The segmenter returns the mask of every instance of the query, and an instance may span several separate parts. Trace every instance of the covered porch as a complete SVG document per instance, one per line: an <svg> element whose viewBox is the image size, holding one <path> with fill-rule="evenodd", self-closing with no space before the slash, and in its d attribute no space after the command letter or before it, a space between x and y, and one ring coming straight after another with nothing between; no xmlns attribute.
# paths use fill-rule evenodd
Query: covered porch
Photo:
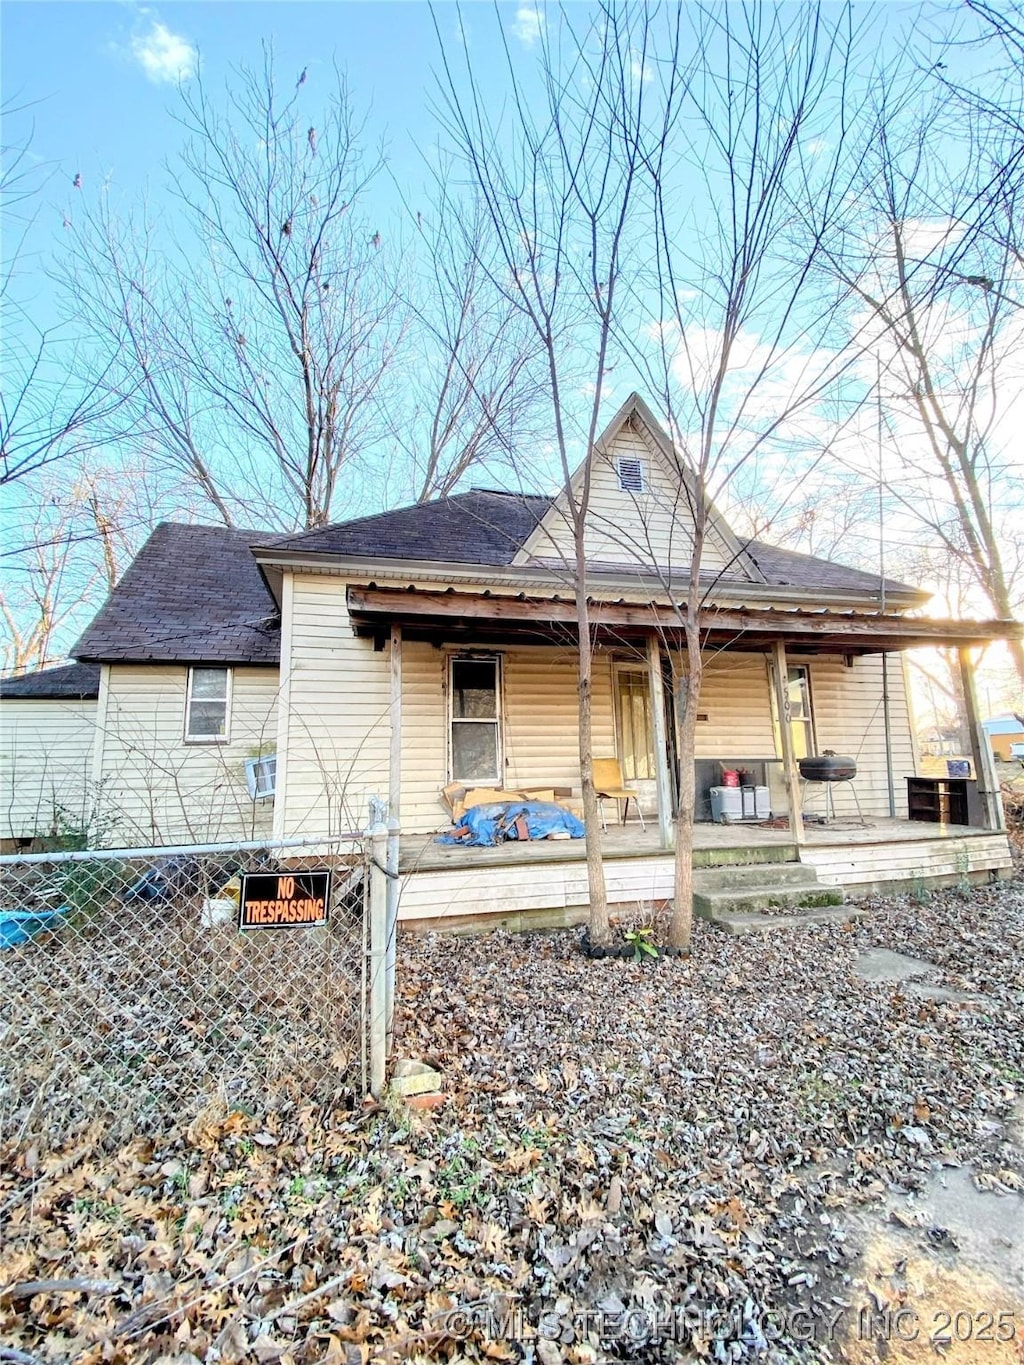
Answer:
<svg viewBox="0 0 1024 1365"><path fill-rule="evenodd" d="M694 837L695 884L715 869L741 868L773 882L781 865L801 864L812 870L822 890L835 890L848 899L873 893L992 881L1011 876L1012 862L1005 833L964 826L882 818L860 822L845 820L808 828L802 844L793 843L788 831L757 826L697 825ZM434 836L405 836L401 842L398 888L398 918L404 927L416 930L557 927L583 922L586 917L586 865L581 841L506 843L494 848L466 848L438 844ZM611 913L651 912L672 898L674 856L660 846L659 830L631 825L610 827L601 842Z"/></svg>
<svg viewBox="0 0 1024 1365"><path fill-rule="evenodd" d="M748 763L772 789L772 813L787 815L792 842L803 843L808 795L801 784L798 761L809 754L868 750L867 771L885 781L885 807L869 800L866 813L893 818L907 810L905 780L917 774L916 743L911 735L900 653L918 646L952 646L958 649L977 791L969 824L995 831L1004 828L998 785L977 702L971 649L1022 632L1017 623L938 621L879 612L760 608L726 605L703 608L700 623L706 678L697 715L697 764ZM405 829L416 829L408 805L419 804L429 815L446 781L501 788L546 787L579 790L578 746L565 732L575 725L576 678L564 668L578 657L575 604L559 596L543 598L504 592L348 586L347 605L354 632L390 655L388 800ZM633 714L620 695L601 698L593 681L594 758L612 753L634 763L643 748L646 768L622 771L628 783L647 782L663 849L670 847L680 774L678 683L685 673L684 608L667 601L591 601L592 657L638 682L643 706ZM514 697L500 661L509 656L519 664L529 656L546 661L531 672L524 664ZM702 710L715 683L715 714ZM459 680L454 665L481 678ZM516 729L515 753L507 737L514 718ZM731 676L719 685L724 660Z"/></svg>
<svg viewBox="0 0 1024 1365"><path fill-rule="evenodd" d="M702 612L701 630L708 662L698 717L697 785L730 763L741 762L770 788L773 821L696 825L696 867L805 863L824 885L846 891L1003 875L1010 865L998 787L975 698L971 649L1020 628L1004 622L972 623L910 619L882 612L838 612L725 605ZM440 788L465 774L457 767L459 751L485 757L483 785L508 790L551 787L560 798L578 797L575 605L557 596L349 585L346 601L354 632L390 658L389 807L401 828L399 917L417 924L572 922L586 911L586 869L582 841L533 842L478 848L437 844ZM644 788L649 824L617 826L612 808L602 849L611 906L661 903L672 895L674 820L679 783L677 687L684 655L681 608L669 602L622 600L590 603L595 661L595 758L612 753L635 761L638 746L617 680L621 671L642 681L649 772L623 772L628 785ZM938 823L908 819L907 782L917 771L900 652L916 645L956 645L969 714L975 773L970 824L946 812ZM835 804L801 782L798 758L828 750L857 753L861 795L847 786ZM477 696L452 701L466 687Z"/></svg>

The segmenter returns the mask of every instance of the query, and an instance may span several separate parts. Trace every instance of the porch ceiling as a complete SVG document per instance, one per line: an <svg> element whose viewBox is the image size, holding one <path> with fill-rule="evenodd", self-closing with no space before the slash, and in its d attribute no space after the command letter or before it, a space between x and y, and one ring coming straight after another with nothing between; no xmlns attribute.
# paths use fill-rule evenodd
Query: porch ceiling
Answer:
<svg viewBox="0 0 1024 1365"><path fill-rule="evenodd" d="M996 640L1024 638L1024 626L1015 621L960 621L905 617L873 613L709 607L702 614L702 627L709 648L759 652L780 640L794 653L860 654L894 651L923 646L980 646ZM348 587L348 608L357 633L383 640L393 624L400 624L406 637L440 644L468 640L484 643L573 643L576 638L576 607L572 598L469 592L382 588L372 585ZM610 643L643 639L656 629L670 645L682 644L681 606L590 600L590 617L599 640Z"/></svg>

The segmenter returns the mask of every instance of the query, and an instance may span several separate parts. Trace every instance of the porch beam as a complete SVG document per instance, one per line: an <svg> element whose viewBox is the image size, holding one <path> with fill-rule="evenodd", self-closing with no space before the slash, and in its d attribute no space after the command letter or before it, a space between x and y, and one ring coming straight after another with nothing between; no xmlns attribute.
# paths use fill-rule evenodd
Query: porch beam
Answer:
<svg viewBox="0 0 1024 1365"><path fill-rule="evenodd" d="M1000 788L990 743L982 722L978 701L973 661L968 648L960 648L959 653L959 664L974 771L977 781L979 802L985 829L998 832L1006 828Z"/></svg>
<svg viewBox="0 0 1024 1365"><path fill-rule="evenodd" d="M799 845L805 841L799 774L794 750L791 723L792 717L788 689L788 664L785 643L777 640L773 645L774 679L781 737L783 765L789 804L789 824L793 841Z"/></svg>
<svg viewBox="0 0 1024 1365"><path fill-rule="evenodd" d="M647 653L649 674L649 683L652 706L653 736L660 846L667 851L673 844L674 826L667 749L667 726L660 645L658 635L653 631L649 636Z"/></svg>
<svg viewBox="0 0 1024 1365"><path fill-rule="evenodd" d="M726 640L756 635L767 643L780 639L799 646L843 652L861 649L900 649L926 645L976 646L995 640L1024 638L1024 626L1014 621L945 621L851 612L770 610L727 607L704 609L700 626L710 635ZM349 611L356 625L371 628L385 620L417 623L484 622L514 624L555 624L573 629L577 620L575 602L564 597L538 598L521 594L397 589L350 585L347 596ZM679 633L681 608L669 604L591 601L590 619L593 625L638 629L645 634L653 628Z"/></svg>

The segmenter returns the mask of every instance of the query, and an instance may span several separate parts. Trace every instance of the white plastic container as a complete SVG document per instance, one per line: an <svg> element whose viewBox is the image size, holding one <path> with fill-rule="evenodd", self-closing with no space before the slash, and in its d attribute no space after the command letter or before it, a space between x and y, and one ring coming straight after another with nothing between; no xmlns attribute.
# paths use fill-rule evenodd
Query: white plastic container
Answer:
<svg viewBox="0 0 1024 1365"><path fill-rule="evenodd" d="M770 818L771 811L768 786L747 786L740 789L742 796L742 819L747 820L765 820Z"/></svg>
<svg viewBox="0 0 1024 1365"><path fill-rule="evenodd" d="M731 823L740 821L743 817L743 802L742 789L738 787L710 787L710 793L712 816L713 821L717 823Z"/></svg>

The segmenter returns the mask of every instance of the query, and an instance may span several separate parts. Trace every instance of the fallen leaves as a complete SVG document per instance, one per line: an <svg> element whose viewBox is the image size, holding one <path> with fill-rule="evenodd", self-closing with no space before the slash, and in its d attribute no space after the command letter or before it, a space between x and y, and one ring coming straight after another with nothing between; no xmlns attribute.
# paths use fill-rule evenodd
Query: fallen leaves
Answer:
<svg viewBox="0 0 1024 1365"><path fill-rule="evenodd" d="M219 1100L186 1120L171 1113L123 1141L100 1122L54 1152L33 1140L0 1151L0 1210L6 1227L0 1270L0 1334L39 1361L127 1365L164 1359L294 1365L412 1360L596 1362L614 1358L814 1361L814 1342L767 1347L760 1330L770 1314L816 1294L850 1267L835 1211L919 1183L938 1161L973 1160L980 1186L1015 1196L1024 1184L1024 1152L1003 1142L998 1117L1010 1108L1024 1075L1024 897L1018 884L965 895L950 891L926 904L883 900L853 933L831 928L733 940L697 925L693 958L650 965L583 959L575 935L402 940L399 965L400 1051L442 1068L450 1105L424 1116L380 1108L354 1113L298 1089ZM909 950L937 964L952 985L984 994L984 1006L918 1000L853 976L854 953L876 943ZM633 1348L607 1335L615 1314L644 1311L655 1323L673 1308L693 1314L685 1340ZM77 1282L104 1286L104 1292L59 1288ZM558 1340L539 1331L554 1313Z"/></svg>

